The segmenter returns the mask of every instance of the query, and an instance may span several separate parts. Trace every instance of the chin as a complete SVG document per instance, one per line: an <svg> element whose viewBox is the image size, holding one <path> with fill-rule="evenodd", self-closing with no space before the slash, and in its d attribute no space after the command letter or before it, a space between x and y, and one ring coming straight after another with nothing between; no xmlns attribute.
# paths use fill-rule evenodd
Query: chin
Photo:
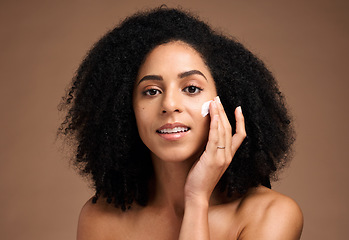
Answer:
<svg viewBox="0 0 349 240"><path fill-rule="evenodd" d="M156 158L165 162L173 162L171 163L180 162L186 162L188 161L193 162L199 159L201 155L204 150L204 148L200 148L199 150L195 152L191 152L190 150L186 149L168 149L165 151L155 152L151 152L152 158ZM194 149L192 148L191 148L189 149Z"/></svg>

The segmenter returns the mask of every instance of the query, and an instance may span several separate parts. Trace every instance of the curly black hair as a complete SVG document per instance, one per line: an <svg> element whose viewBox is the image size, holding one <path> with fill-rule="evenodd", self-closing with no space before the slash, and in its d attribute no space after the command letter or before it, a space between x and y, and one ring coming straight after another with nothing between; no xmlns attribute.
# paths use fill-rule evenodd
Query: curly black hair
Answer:
<svg viewBox="0 0 349 240"><path fill-rule="evenodd" d="M182 10L160 7L149 11L141 12L129 17L99 40L88 53L75 74L71 85L61 103L60 110L66 111L66 116L59 129L57 134L76 139L74 161L81 174L90 176L96 192L94 202L101 196L106 198L108 202L125 210L134 202L146 207L149 191L149 184L153 171L149 151L140 139L132 106L132 93L138 70L149 52L159 45L173 41L182 41L190 45L201 55L214 78L218 94L223 104L230 122L235 123L234 109L238 106L242 106L245 119L247 136L219 183L220 190L230 196L237 194L243 195L249 188L261 185L270 187L270 179L275 179L276 171L284 167L290 158L291 148L294 141L294 132L290 116L286 108L285 99L271 73L261 61L236 40L211 29L208 25L191 14ZM232 124L233 132L236 125Z"/></svg>

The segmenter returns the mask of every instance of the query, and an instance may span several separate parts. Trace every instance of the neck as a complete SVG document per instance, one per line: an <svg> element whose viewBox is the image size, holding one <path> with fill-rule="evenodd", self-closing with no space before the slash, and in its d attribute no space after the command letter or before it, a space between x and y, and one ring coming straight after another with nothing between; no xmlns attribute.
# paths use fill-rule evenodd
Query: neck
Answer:
<svg viewBox="0 0 349 240"><path fill-rule="evenodd" d="M154 169L154 178L151 183L152 187L151 186L150 204L156 207L165 208L169 210L175 214L179 217L183 217L184 212L185 202L184 189L187 177L192 167L196 160L190 159L185 161L175 162L167 162L160 159L153 155L152 158ZM215 189L212 194L210 200L210 206L217 205L227 202L229 202L234 198L238 198L238 196L234 196L233 198L227 198L224 193L223 195L219 190Z"/></svg>
<svg viewBox="0 0 349 240"><path fill-rule="evenodd" d="M172 210L178 215L182 215L184 212L184 188L188 174L192 166L195 161L189 160L178 162L167 162L157 158L158 157L153 157L154 174L153 192L151 202L157 206L164 207Z"/></svg>

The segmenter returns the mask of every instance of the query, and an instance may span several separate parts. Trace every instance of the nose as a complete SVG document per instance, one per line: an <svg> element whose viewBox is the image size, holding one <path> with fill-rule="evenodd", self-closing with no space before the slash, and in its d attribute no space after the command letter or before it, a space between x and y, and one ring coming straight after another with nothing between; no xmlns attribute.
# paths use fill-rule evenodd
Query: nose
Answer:
<svg viewBox="0 0 349 240"><path fill-rule="evenodd" d="M182 100L180 96L180 93L178 93L175 91L168 91L163 94L162 105L162 113L170 113L177 112L179 113L183 111L182 106Z"/></svg>

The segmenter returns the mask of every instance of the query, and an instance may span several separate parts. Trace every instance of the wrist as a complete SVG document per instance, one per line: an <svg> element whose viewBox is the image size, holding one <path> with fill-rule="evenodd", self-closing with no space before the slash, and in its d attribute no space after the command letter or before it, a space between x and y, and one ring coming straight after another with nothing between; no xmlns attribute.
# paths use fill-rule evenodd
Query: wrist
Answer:
<svg viewBox="0 0 349 240"><path fill-rule="evenodd" d="M202 197L194 196L196 197L190 196L192 197L186 197L185 200L185 207L205 209L208 209L209 205L209 199L205 198L206 197Z"/></svg>

